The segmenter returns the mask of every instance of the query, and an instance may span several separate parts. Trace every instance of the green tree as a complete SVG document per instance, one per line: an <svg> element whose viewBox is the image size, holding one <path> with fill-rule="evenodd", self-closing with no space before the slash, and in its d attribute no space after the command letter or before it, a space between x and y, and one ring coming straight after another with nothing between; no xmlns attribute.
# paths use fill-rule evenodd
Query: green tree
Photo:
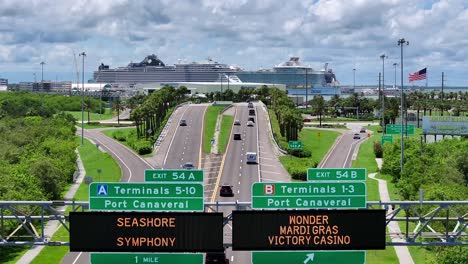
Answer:
<svg viewBox="0 0 468 264"><path fill-rule="evenodd" d="M312 100L311 102L312 110L312 115L318 115L319 117L319 126L322 127L322 116L325 115L326 111L326 105L325 101L323 97L319 95L315 95Z"/></svg>
<svg viewBox="0 0 468 264"><path fill-rule="evenodd" d="M117 113L118 124L120 124L120 111L123 111L125 109L125 105L123 101L119 98L121 97L116 97L116 98L113 103L112 106L113 111L116 111Z"/></svg>

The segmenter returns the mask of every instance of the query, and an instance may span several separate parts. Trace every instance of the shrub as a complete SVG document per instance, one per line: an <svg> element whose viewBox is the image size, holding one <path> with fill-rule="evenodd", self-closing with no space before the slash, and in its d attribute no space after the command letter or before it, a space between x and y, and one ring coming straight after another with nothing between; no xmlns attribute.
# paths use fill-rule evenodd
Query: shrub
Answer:
<svg viewBox="0 0 468 264"><path fill-rule="evenodd" d="M311 157L312 155L311 151L304 149L293 149L295 150L288 149L288 153L293 156L302 158L303 157Z"/></svg>
<svg viewBox="0 0 468 264"><path fill-rule="evenodd" d="M148 154L152 152L152 145L150 141L143 140L139 140L135 142L134 147L134 148L138 153L140 155Z"/></svg>
<svg viewBox="0 0 468 264"><path fill-rule="evenodd" d="M115 130L117 131L114 131L112 135L114 139L118 140L119 141L126 141L127 139L126 135L123 131L119 130Z"/></svg>
<svg viewBox="0 0 468 264"><path fill-rule="evenodd" d="M290 168L289 171L290 174L293 179L305 181L307 180L307 170L305 169L294 168Z"/></svg>
<svg viewBox="0 0 468 264"><path fill-rule="evenodd" d="M376 158L383 158L383 149L381 143L382 142L375 141L373 146L374 152Z"/></svg>

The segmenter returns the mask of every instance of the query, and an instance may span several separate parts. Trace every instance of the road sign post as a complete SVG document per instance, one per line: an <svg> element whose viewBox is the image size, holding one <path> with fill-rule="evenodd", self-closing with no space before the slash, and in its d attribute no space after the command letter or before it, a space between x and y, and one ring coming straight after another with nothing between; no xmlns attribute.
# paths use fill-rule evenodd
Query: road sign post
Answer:
<svg viewBox="0 0 468 264"><path fill-rule="evenodd" d="M252 186L252 209L295 209L318 208L366 208L366 185L362 182L335 182L327 183L302 182L298 183L254 183Z"/></svg>
<svg viewBox="0 0 468 264"><path fill-rule="evenodd" d="M367 173L365 168L309 168L307 171L307 180L310 181L322 182L325 181L365 181Z"/></svg>
<svg viewBox="0 0 468 264"><path fill-rule="evenodd" d="M203 264L203 254L197 253L90 253L90 264L106 264L110 263L115 264L132 264L147 263L170 264L176 263L193 264Z"/></svg>
<svg viewBox="0 0 468 264"><path fill-rule="evenodd" d="M289 141L289 149L302 149L302 142L300 141Z"/></svg>
<svg viewBox="0 0 468 264"><path fill-rule="evenodd" d="M137 183L95 183L89 185L89 210L114 211L204 211L204 189L202 184L196 183Z"/></svg>
<svg viewBox="0 0 468 264"><path fill-rule="evenodd" d="M285 263L292 264L334 264L338 263L355 264L361 264L365 263L365 259L366 255L365 251L292 251L278 252L272 251L258 252L254 251L252 254L252 264L281 264Z"/></svg>

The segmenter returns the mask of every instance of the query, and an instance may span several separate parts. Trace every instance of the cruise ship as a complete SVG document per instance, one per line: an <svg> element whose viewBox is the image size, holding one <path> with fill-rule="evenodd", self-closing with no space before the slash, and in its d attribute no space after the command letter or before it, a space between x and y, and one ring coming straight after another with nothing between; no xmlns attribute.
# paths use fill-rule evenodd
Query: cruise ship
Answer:
<svg viewBox="0 0 468 264"><path fill-rule="evenodd" d="M308 95L340 95L341 93L339 83L336 79L335 75L331 69L327 69L328 64L325 64L324 70L315 70L309 66L303 65L300 61L299 57L291 57L290 60L272 68L274 69L251 71L240 71L236 72L237 77L243 82L274 83L285 84L289 95L301 97Z"/></svg>
<svg viewBox="0 0 468 264"><path fill-rule="evenodd" d="M93 75L95 82L102 83L121 83L133 85L137 84L169 82L213 82L220 81L225 82L229 81L234 82L239 81L235 75L235 70L225 64L221 64L209 58L204 62L180 63L173 65L167 65L153 54L146 57L139 63L130 63L125 67L120 67L112 69L102 63L94 73Z"/></svg>

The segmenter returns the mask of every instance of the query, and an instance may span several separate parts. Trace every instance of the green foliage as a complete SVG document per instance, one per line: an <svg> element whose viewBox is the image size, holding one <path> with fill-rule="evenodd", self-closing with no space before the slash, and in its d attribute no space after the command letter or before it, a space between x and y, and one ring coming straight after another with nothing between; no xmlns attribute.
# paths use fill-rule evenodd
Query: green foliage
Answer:
<svg viewBox="0 0 468 264"><path fill-rule="evenodd" d="M466 247L460 246L456 246L454 247L437 247L437 249L436 260L431 263L435 264L464 264L468 263L468 248Z"/></svg>
<svg viewBox="0 0 468 264"><path fill-rule="evenodd" d="M112 137L115 139L119 141L125 141L127 140L127 136L125 132L124 134L124 131L120 130L115 130L114 132L113 130Z"/></svg>
<svg viewBox="0 0 468 264"><path fill-rule="evenodd" d="M203 139L203 152L206 153L210 153L211 151L211 139L214 138L215 131L217 119L219 114L225 107L223 106L209 106L206 111L205 118L204 138Z"/></svg>
<svg viewBox="0 0 468 264"><path fill-rule="evenodd" d="M382 142L376 141L375 141L373 145L374 154L376 158L382 158L383 156L383 149L381 143Z"/></svg>
<svg viewBox="0 0 468 264"><path fill-rule="evenodd" d="M289 154L293 156L302 158L306 157L310 157L312 156L312 152L310 150L304 149L288 149L288 154Z"/></svg>
<svg viewBox="0 0 468 264"><path fill-rule="evenodd" d="M146 140L139 139L133 143L133 147L132 148L136 150L139 155L141 155L148 154L152 152L152 143Z"/></svg>

